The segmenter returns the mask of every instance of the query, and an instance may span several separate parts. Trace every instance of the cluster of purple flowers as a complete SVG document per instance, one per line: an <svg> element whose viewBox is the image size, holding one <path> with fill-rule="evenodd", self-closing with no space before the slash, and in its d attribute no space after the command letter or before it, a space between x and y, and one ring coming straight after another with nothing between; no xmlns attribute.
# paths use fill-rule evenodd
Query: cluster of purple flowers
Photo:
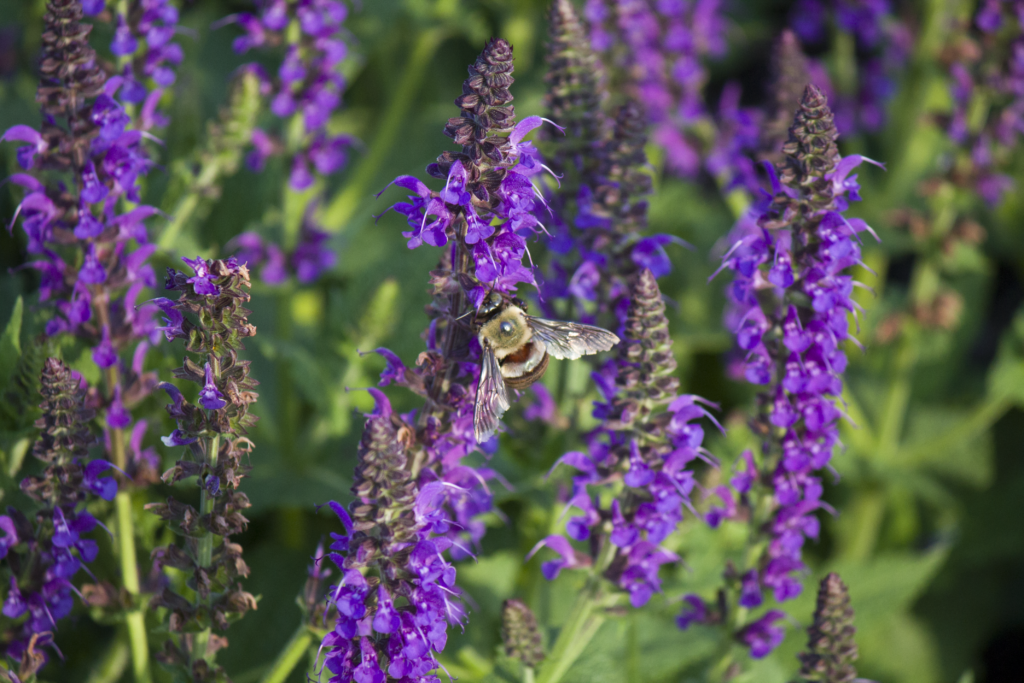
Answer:
<svg viewBox="0 0 1024 683"><path fill-rule="evenodd" d="M110 430L122 430L132 423L127 408L147 396L156 381L142 371L146 352L159 338L151 306L137 304L141 292L156 285L155 273L147 260L157 247L149 242L144 221L158 211L153 207L140 204L140 179L154 166L141 142L144 135L115 97L126 81L120 75L108 79L86 39L90 27L79 22L84 11L79 0L52 0L46 8L41 82L37 99L42 104L43 122L39 131L25 124L8 129L0 139L29 143L17 151L18 162L27 173L15 173L10 180L27 191L17 211L28 239L27 251L38 258L28 264L41 275L40 300L52 302L54 314L45 327L48 335L65 333L81 337L94 345L92 359L106 374L106 423ZM123 367L120 353L133 348L132 364ZM130 472L139 463L117 462L118 466ZM70 173L74 185L64 186L64 173Z"/></svg>
<svg viewBox="0 0 1024 683"><path fill-rule="evenodd" d="M98 521L83 508L92 496L111 501L117 492L117 482L109 475L110 463L99 458L86 463L88 447L97 440L88 427L95 413L88 403L87 385L78 374L71 371L58 359L48 358L44 365L40 390L43 414L36 423L42 434L31 452L47 466L42 474L25 478L21 483L21 490L41 505L35 514L27 515L13 506L0 519L0 558L9 570L10 581L2 609L4 616L15 621L5 638L4 655L17 666L21 680L28 680L48 659L44 648L55 647L53 637L58 621L70 614L73 604L71 579L98 555L98 543L85 535L97 528Z"/></svg>
<svg viewBox="0 0 1024 683"><path fill-rule="evenodd" d="M690 497L697 480L689 466L699 458L713 464L714 458L703 448L704 430L695 421L711 415L700 405L704 400L692 395L679 395L664 303L652 271L645 269L638 274L633 287L618 358L594 376L604 396L604 403L596 403L594 414L603 423L587 437L588 452L568 452L559 461L578 470L568 505L582 513L569 518L566 534L575 541L588 541L592 552L588 556L576 551L564 536L549 536L538 544L555 550L561 557L542 564L545 577L553 580L563 568L593 566L629 595L634 608L646 604L655 592L660 592L659 566L680 560L675 554L659 546L683 520L683 507L693 510ZM616 493L609 507L603 507L591 488L606 489L611 485Z"/></svg>
<svg viewBox="0 0 1024 683"><path fill-rule="evenodd" d="M346 82L338 67L347 55L343 23L349 10L341 0L301 0L294 4L281 0L265 0L259 3L259 13L241 13L231 18L246 32L234 41L234 50L241 55L255 48L285 46L285 53L274 79L269 78L257 64L246 67L259 75L263 83L261 90L270 100L270 112L286 122L293 117L301 117L303 132L300 142L286 141L271 132L256 127L252 135L253 150L246 157L246 164L253 171L262 171L269 157L280 154L290 155L289 185L294 190L322 189L322 178L339 171L345 166L352 138L345 135L331 135L326 128L330 117L340 106ZM261 279L270 284L280 284L292 272L301 283L310 283L335 264L336 256L327 246L328 235L316 223L314 215L319 199L312 199L309 203L296 243L283 249L254 232L243 233L233 242L240 256L253 269L259 268ZM300 31L290 34L286 29L295 21Z"/></svg>
<svg viewBox="0 0 1024 683"><path fill-rule="evenodd" d="M178 9L168 0L135 0L129 3L113 3L116 26L110 48L112 54L120 61L120 74L111 79L120 78L120 85L115 97L123 105L142 105L138 115L139 129L144 130L168 125L168 118L157 110L164 92L176 81L175 67L181 63L184 55L180 45L173 41L179 19ZM83 0L84 14L92 16L101 15L105 8L105 0ZM151 81L152 89L146 84Z"/></svg>
<svg viewBox="0 0 1024 683"><path fill-rule="evenodd" d="M619 107L612 116L606 116L601 108L607 92L600 63L569 0L560 0L551 6L546 105L549 117L568 132L565 136L548 135L545 148L546 158L560 178L557 188L549 188L552 234L547 246L557 255L543 284L544 306L550 309L556 300L568 298L575 303L574 317L585 322L604 321L613 314L619 324L626 316L631 278L641 269L648 268L659 278L671 271L671 264L664 246L683 241L669 235L640 236L647 224L647 196L652 190L652 174L643 148L647 141L647 121L641 106L631 101Z"/></svg>
<svg viewBox="0 0 1024 683"><path fill-rule="evenodd" d="M790 26L806 47L818 47L829 39L830 26L853 37L855 41L857 80L855 92L832 92L829 83L822 83L823 88L832 100L837 124L842 131L876 132L885 122L885 106L896 92L895 79L908 59L912 38L909 29L895 14L889 0L843 0L833 3L820 0L799 0L791 10ZM815 65L819 75L825 73Z"/></svg>
<svg viewBox="0 0 1024 683"><path fill-rule="evenodd" d="M966 31L957 40L951 41L949 68L953 109L947 128L950 138L969 154L969 159L957 164L953 170L954 180L973 187L991 205L997 205L1013 185L1012 178L999 170L1008 166L1019 137L1024 129L1024 6L1021 2L988 2L981 2L973 22L976 31ZM979 123L969 124L969 115L975 108L979 97L984 99L989 108L988 115Z"/></svg>
<svg viewBox="0 0 1024 683"><path fill-rule="evenodd" d="M741 226L722 265L736 275L727 292L732 309L728 317L743 356L740 372L749 382L765 388L759 396L759 412L753 428L765 438L761 460L745 451L729 487L714 490L725 506L712 508L707 521L714 526L731 517L753 518L754 510L770 509L769 519L751 521L769 534L765 555L735 578L741 607L756 608L763 603L762 590L771 589L780 603L801 593L799 574L807 570L800 556L805 539L818 537L819 524L814 512L827 506L822 500L822 483L816 473L826 467L838 442L838 420L841 414L834 402L842 391L842 374L848 361L840 345L849 338L849 317L857 308L852 298L853 278L845 272L860 261L859 234L870 229L861 219L843 217L849 199L859 200L855 168L866 159L857 155L840 158L835 142L838 134L823 93L808 85L785 147L786 161L779 179L771 167L774 193L759 204L756 223ZM781 640L780 613L772 610L737 634L757 658L765 655ZM709 608L692 595L680 623L716 621Z"/></svg>
<svg viewBox="0 0 1024 683"><path fill-rule="evenodd" d="M382 683L390 679L428 683L440 683L434 672L439 666L434 654L446 646L448 622L461 623L464 614L455 584L455 570L442 556L453 544L443 534L445 525L436 518L440 483L418 486L407 449L413 445L413 428L393 412L386 396L377 389L369 389L376 402L375 410L367 416L353 488L356 497L350 512L336 502L330 504L345 528L345 534L333 533L330 557L340 570L342 579L327 598L337 612L337 621L322 642L329 649L322 661L333 683Z"/></svg>
<svg viewBox="0 0 1024 683"><path fill-rule="evenodd" d="M709 118L704 101L703 89L708 77L702 59L722 54L725 50L724 29L720 0L587 0L584 14L591 26L591 44L596 51L605 55L612 65L625 71L632 89L631 95L643 106L653 127L652 140L666 149L666 162L669 169L682 176L694 176L702 167L702 144L697 128Z"/></svg>

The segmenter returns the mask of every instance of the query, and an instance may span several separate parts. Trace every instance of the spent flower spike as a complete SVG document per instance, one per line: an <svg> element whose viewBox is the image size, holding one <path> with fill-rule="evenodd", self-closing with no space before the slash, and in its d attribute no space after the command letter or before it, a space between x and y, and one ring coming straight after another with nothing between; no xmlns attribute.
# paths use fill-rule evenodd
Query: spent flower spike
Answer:
<svg viewBox="0 0 1024 683"><path fill-rule="evenodd" d="M254 447L246 435L257 419L249 411L257 396L248 361L238 359L245 339L255 335L255 327L248 322L249 271L234 260L185 259L193 276L169 268L164 289L181 293L175 303L167 299L156 300L169 322L162 330L169 340L183 339L186 351L203 363L202 367L188 354L173 376L199 384L199 407L192 405L174 385L164 382L159 385L172 400L165 408L178 427L161 439L168 448L188 446L185 456L161 477L167 485L195 477L201 491L199 508L172 498L165 503L150 503L145 508L169 523L188 540L182 547L174 544L153 551L155 572L168 566L191 571L193 599L177 594L167 581L151 601L151 607L167 607L172 626L159 660L168 665L184 668L193 678L207 671L224 673L213 661L211 628L223 633L230 621L257 607L254 597L243 590L238 580L249 576L240 546L229 539L245 530L248 521L241 513L251 505L246 495L237 489L251 467L241 462ZM175 635L183 630L205 636L188 638Z"/></svg>

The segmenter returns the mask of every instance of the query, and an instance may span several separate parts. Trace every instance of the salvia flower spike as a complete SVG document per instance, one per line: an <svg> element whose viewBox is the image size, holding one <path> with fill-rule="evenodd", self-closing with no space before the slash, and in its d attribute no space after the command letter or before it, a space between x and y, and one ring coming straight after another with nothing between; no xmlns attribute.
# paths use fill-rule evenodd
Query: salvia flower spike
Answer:
<svg viewBox="0 0 1024 683"><path fill-rule="evenodd" d="M240 13L227 18L235 21L245 33L232 43L236 53L245 54L252 50L285 45L287 50L272 79L259 64L249 64L243 68L261 78L261 92L269 101L269 110L282 121L281 130L255 128L252 134L252 148L245 161L250 170L261 171L271 157L285 156L289 170L289 187L293 192L315 191L309 200L297 235L285 235L281 243L276 243L253 231L243 232L228 245L267 284L279 285L292 275L302 284L312 283L336 264L337 256L328 244L329 236L317 220L317 211L322 200L324 179L344 169L353 137L329 133L328 123L332 115L341 108L346 81L338 68L348 54L344 24L348 11L346 4L338 0L303 0L299 2L271 1L260 3L259 13ZM288 121L301 120L301 135L297 138L291 131L299 130ZM288 29L297 25L298 31Z"/></svg>
<svg viewBox="0 0 1024 683"><path fill-rule="evenodd" d="M430 512L436 498L443 493L435 486L419 487L413 473L414 463L408 450L414 439L414 430L393 412L387 398L378 389L370 389L377 406L367 418L360 446L353 489L356 499L349 511L336 503L331 504L345 529L345 534L333 534L330 557L340 570L340 582L332 587L327 599L338 615L334 626L322 642L326 650L322 664L331 682L405 680L435 683L440 680L433 673L439 666L433 654L445 648L448 621L460 622L462 613L455 581L455 569L441 556L452 544L447 538L435 536Z"/></svg>
<svg viewBox="0 0 1024 683"><path fill-rule="evenodd" d="M588 451L567 453L558 461L576 469L569 506L573 509L565 531L572 540L589 542L589 556L573 548L564 536L549 536L538 544L556 551L560 557L542 564L545 577L552 580L564 569L593 566L628 595L633 607L643 607L661 588L660 565L679 561L678 556L660 545L683 519L683 508L693 509L690 497L696 482L691 464L698 460L715 461L703 446L704 430L696 421L709 415L698 396L679 394L664 303L653 273L646 268L639 273L633 287L618 357L594 376L604 395L604 402L595 404L594 415L603 423L587 437ZM612 486L613 498L607 506L600 490Z"/></svg>
<svg viewBox="0 0 1024 683"><path fill-rule="evenodd" d="M19 679L28 681L48 660L50 647L59 653L53 640L58 627L57 622L68 616L73 606L73 593L79 593L70 580L98 555L98 544L92 537L100 524L84 507L94 499L113 500L118 488L109 462L98 458L87 462L88 448L97 441L89 426L95 415L95 409L88 404L87 388L82 379L56 358L47 358L44 364L40 386L42 416L35 422L40 434L31 453L46 466L41 474L22 479L20 489L39 505L31 516L13 506L0 519L0 557L11 570L10 585L4 587L6 594L2 613L14 622L2 647L9 662L17 662Z"/></svg>
<svg viewBox="0 0 1024 683"><path fill-rule="evenodd" d="M871 230L863 220L842 216L850 199L860 199L854 169L867 158L856 155L841 158L835 143L838 133L824 95L814 85L808 85L784 146L785 162L777 179L771 167L774 194L755 208L756 221L742 221L733 232L733 246L722 264L736 274L728 293L732 308L728 317L743 356L737 369L746 380L762 388L752 429L763 438L762 458L745 451L729 487L719 486L713 493L724 505L712 507L707 520L714 526L729 518L749 518L756 510L767 511L767 519L754 520L754 534L764 534L767 545L762 557L741 572L728 572L727 581L736 592L738 605L751 609L763 605L762 590L771 590L780 603L801 593L800 574L806 570L801 557L804 540L818 538L820 524L815 514L821 508L830 509L822 499L823 486L817 472L827 467L839 440L838 423L841 413L835 403L842 390L842 375L847 363L842 344L850 338L848 322L858 307L852 299L853 279L846 271L860 261L860 235ZM765 657L782 637L774 609L738 633L754 657ZM708 608L700 622L723 618Z"/></svg>

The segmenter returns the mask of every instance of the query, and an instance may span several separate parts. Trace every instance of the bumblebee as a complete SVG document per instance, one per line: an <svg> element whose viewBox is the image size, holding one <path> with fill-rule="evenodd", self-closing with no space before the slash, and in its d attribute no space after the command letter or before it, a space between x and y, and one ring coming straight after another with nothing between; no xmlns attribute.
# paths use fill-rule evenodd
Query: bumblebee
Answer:
<svg viewBox="0 0 1024 683"><path fill-rule="evenodd" d="M610 349L620 341L616 335L602 328L569 322L548 320L527 315L520 303L493 292L476 312L475 320L478 330L478 339L482 349L482 361L474 412L474 428L477 442L481 443L496 432L501 417L510 406L509 389L523 390L540 379L547 368L550 356L559 359L574 359Z"/></svg>

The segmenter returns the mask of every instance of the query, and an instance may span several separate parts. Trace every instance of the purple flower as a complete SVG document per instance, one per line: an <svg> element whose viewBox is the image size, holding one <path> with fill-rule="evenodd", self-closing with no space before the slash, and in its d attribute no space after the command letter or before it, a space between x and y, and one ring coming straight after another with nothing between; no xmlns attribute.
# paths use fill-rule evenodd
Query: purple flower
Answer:
<svg viewBox="0 0 1024 683"><path fill-rule="evenodd" d="M323 272L333 267L337 260L336 254L326 244L330 236L326 233L307 224L300 234L300 239L292 257L292 263L296 274L296 278L300 283L307 284L316 281Z"/></svg>
<svg viewBox="0 0 1024 683"><path fill-rule="evenodd" d="M111 343L110 338L109 328L104 326L102 334L102 341L93 351L92 357L95 363L101 368L108 368L114 365L117 361L118 357Z"/></svg>
<svg viewBox="0 0 1024 683"><path fill-rule="evenodd" d="M187 278L187 282L193 285L194 290L197 295L208 296L217 296L220 292L219 287L212 282L212 278L205 260L200 257L193 259L183 258L181 259L194 270L194 276Z"/></svg>
<svg viewBox="0 0 1024 683"><path fill-rule="evenodd" d="M200 392L199 397L199 401L203 408L210 410L220 410L227 404L223 399L223 395L217 387L213 375L212 369L209 363L205 364L205 383Z"/></svg>
<svg viewBox="0 0 1024 683"><path fill-rule="evenodd" d="M671 273L671 262L663 247L668 244L677 244L691 249L690 245L680 238L671 235L659 234L640 239L635 245L630 256L638 268L650 270L657 279Z"/></svg>
<svg viewBox="0 0 1024 683"><path fill-rule="evenodd" d="M177 428L168 436L161 437L161 441L168 447L174 447L187 445L197 441L197 437L190 437Z"/></svg>
<svg viewBox="0 0 1024 683"><path fill-rule="evenodd" d="M124 56L133 54L137 50L138 44L130 29L122 19L118 23L110 48L112 53L117 56Z"/></svg>
<svg viewBox="0 0 1024 683"><path fill-rule="evenodd" d="M684 597L685 606L683 610L676 620L678 627L682 630L686 630L693 623L707 623L709 620L709 612L703 600L696 595L691 594Z"/></svg>
<svg viewBox="0 0 1024 683"><path fill-rule="evenodd" d="M15 125L8 129L0 137L0 141L18 141L31 143L31 145L17 149L17 159L20 166L27 171L32 167L36 155L47 151L49 145L37 131L27 125Z"/></svg>
<svg viewBox="0 0 1024 683"><path fill-rule="evenodd" d="M786 631L782 628L773 624L786 616L783 612L776 610L771 610L758 620L743 628L738 635L739 639L748 646L752 657L756 659L763 658L782 642Z"/></svg>

